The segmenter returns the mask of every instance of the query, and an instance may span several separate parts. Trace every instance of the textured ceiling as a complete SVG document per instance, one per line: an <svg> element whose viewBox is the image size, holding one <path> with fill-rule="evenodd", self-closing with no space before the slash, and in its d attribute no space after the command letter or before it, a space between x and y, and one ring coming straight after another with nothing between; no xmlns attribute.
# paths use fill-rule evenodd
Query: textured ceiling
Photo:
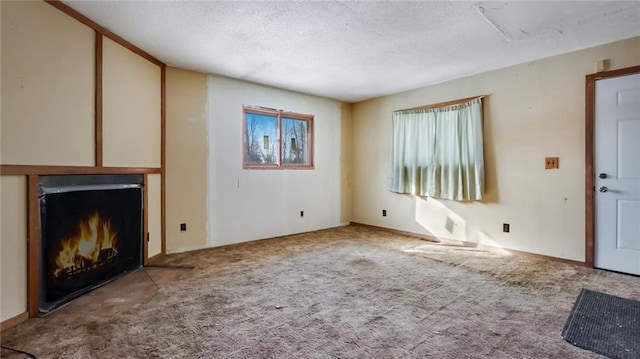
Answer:
<svg viewBox="0 0 640 359"><path fill-rule="evenodd" d="M640 2L583 1L547 2L486 2L404 1L382 2L354 1L275 2L203 1L63 1L68 5L171 66L226 76L350 102L354 102L424 86L554 55L640 35Z"/></svg>

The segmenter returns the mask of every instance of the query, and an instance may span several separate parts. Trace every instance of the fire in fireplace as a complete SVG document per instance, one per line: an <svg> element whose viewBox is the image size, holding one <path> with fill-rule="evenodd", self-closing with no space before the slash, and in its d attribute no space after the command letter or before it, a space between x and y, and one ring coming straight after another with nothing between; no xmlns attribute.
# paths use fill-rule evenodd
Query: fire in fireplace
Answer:
<svg viewBox="0 0 640 359"><path fill-rule="evenodd" d="M117 248L117 232L111 229L111 220L102 218L98 212L95 212L85 219L81 219L78 223L78 230L69 237L60 240L59 245L61 247L56 257L55 252L51 253L55 257L56 268L52 274L57 278L70 278L80 273L94 270L108 264L117 257L118 253Z"/></svg>
<svg viewBox="0 0 640 359"><path fill-rule="evenodd" d="M40 184L41 244L39 310L44 313L56 308L72 299L122 275L140 268L142 264L143 227L142 222L142 177L134 175L121 176L101 175L90 176L47 176L42 178Z"/></svg>

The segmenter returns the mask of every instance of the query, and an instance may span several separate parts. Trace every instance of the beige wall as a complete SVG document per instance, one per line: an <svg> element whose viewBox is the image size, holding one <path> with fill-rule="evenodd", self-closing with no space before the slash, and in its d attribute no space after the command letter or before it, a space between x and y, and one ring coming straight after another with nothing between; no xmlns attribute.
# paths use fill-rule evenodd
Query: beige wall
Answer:
<svg viewBox="0 0 640 359"><path fill-rule="evenodd" d="M208 131L209 135L208 180L208 244L214 246L333 227L341 224L343 188L341 177L343 146L348 146L349 140L342 137L343 121L343 106L342 102L211 75L208 82ZM261 106L314 115L315 151L315 170L242 170L242 105ZM300 211L304 211L304 217L300 218Z"/></svg>
<svg viewBox="0 0 640 359"><path fill-rule="evenodd" d="M162 247L161 206L161 174L149 174L147 183L145 189L148 193L148 201L146 209L148 212L149 239L148 244L148 258L152 257L161 253Z"/></svg>
<svg viewBox="0 0 640 359"><path fill-rule="evenodd" d="M206 199L207 187L207 153L208 149L206 116L207 90L207 75L173 68L167 68L166 81L167 100L166 141L166 199L167 251L171 252L204 247L207 242L207 203ZM180 231L180 223L187 223L187 231Z"/></svg>
<svg viewBox="0 0 640 359"><path fill-rule="evenodd" d="M0 46L0 152L2 151L2 120L1 122L2 116L2 98L1 94L2 90L1 87L3 82L2 81L2 46ZM1 43L2 35L2 6L0 3L0 41ZM0 163L2 163L1 154L1 152L0 155Z"/></svg>
<svg viewBox="0 0 640 359"><path fill-rule="evenodd" d="M0 181L0 280L1 285L0 298L0 322L25 312L27 308L27 237L26 176L1 176Z"/></svg>
<svg viewBox="0 0 640 359"><path fill-rule="evenodd" d="M1 1L2 11L2 80L1 87L2 107L0 127L1 146L0 151L0 164L56 165L79 165L90 166L94 164L94 31L44 2L13 2Z"/></svg>
<svg viewBox="0 0 640 359"><path fill-rule="evenodd" d="M330 227L348 223L351 217L351 105L329 100L211 75L207 86L207 75L170 68L167 72L167 169L167 248L169 253ZM275 107L315 115L315 145L316 161L314 170L241 170L241 150L242 104ZM180 232L180 223L187 223L187 232ZM304 218L298 217L301 210L306 212Z"/></svg>
<svg viewBox="0 0 640 359"><path fill-rule="evenodd" d="M342 224L346 224L351 221L352 213L352 203L351 199L352 193L352 175L351 171L352 165L352 151L351 140L353 135L352 130L352 104L343 104L341 112L341 153L340 160L341 164L340 168L341 180L341 213L340 220Z"/></svg>
<svg viewBox="0 0 640 359"><path fill-rule="evenodd" d="M584 186L585 164L585 75L596 72L596 61L610 58L612 69L640 65L640 37L558 56L359 103L353 106L353 221L446 238L480 243L580 261L585 259L585 213ZM392 111L473 96L489 93L485 101L484 126L486 180L486 200L469 203L419 198L391 193L385 189L387 184ZM559 156L560 169L544 170L545 156ZM502 233L502 223L511 224L511 233ZM451 232L446 229L447 216L455 224ZM381 217L381 209L387 209L388 217Z"/></svg>
<svg viewBox="0 0 640 359"><path fill-rule="evenodd" d="M122 167L126 166L145 167L161 167L161 71L160 67L107 38L104 38L103 48L103 161L105 166Z"/></svg>

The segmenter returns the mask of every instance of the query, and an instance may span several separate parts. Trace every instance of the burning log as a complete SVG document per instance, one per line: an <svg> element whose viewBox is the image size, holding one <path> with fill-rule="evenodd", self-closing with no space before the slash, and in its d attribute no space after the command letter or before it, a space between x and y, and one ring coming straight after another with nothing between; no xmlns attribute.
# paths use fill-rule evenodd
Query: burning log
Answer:
<svg viewBox="0 0 640 359"><path fill-rule="evenodd" d="M78 233L75 235L60 241L62 247L55 259L57 267L53 273L55 277L68 277L87 270L100 267L107 263L119 253L116 248L117 240L117 232L111 230L111 224L108 219L100 217L99 213L96 212L87 218L78 222Z"/></svg>

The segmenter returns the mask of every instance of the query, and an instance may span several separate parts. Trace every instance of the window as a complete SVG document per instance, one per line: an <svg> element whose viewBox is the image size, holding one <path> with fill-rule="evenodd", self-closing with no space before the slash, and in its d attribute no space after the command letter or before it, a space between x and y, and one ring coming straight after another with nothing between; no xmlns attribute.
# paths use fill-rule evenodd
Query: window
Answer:
<svg viewBox="0 0 640 359"><path fill-rule="evenodd" d="M298 169L313 169L314 165L313 158L313 115L300 114L271 109L247 107L243 108L243 168Z"/></svg>
<svg viewBox="0 0 640 359"><path fill-rule="evenodd" d="M467 102L448 106L412 109L393 112L391 160L388 190L394 192L454 200L481 200L484 192L484 170L482 124L482 104L481 97Z"/></svg>

